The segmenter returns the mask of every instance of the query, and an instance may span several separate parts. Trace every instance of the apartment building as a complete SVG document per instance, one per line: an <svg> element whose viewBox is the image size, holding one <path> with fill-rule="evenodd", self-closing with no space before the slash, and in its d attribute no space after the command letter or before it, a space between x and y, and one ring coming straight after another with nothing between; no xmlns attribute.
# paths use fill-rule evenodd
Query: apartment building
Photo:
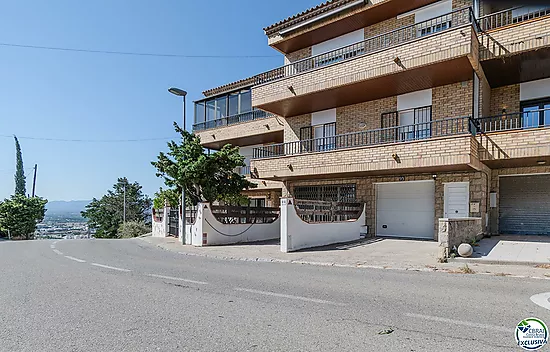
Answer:
<svg viewBox="0 0 550 352"><path fill-rule="evenodd" d="M248 163L243 172L258 183L259 189L247 193L252 197L275 203L282 197L310 200L365 203L368 235L437 239L439 218L480 218L487 233L550 235L550 6L516 4L484 0L331 0L264 28L270 46L285 56L281 67L203 92L206 98L195 103L195 133L199 134L205 147L216 149L228 143L239 146Z"/></svg>

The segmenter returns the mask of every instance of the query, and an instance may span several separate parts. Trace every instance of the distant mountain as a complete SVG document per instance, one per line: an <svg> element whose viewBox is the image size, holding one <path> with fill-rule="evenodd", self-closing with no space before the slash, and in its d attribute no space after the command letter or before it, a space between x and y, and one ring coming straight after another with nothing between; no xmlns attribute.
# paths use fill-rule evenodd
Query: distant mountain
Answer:
<svg viewBox="0 0 550 352"><path fill-rule="evenodd" d="M46 206L47 211L47 215L60 214L80 214L80 212L84 210L86 205L87 205L92 201L88 200L82 201L49 201Z"/></svg>

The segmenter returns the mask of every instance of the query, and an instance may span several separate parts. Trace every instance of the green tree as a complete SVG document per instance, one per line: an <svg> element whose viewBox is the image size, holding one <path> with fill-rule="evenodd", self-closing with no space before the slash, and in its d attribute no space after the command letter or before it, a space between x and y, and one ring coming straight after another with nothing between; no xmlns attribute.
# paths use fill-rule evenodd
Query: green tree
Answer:
<svg viewBox="0 0 550 352"><path fill-rule="evenodd" d="M171 207L178 207L180 203L180 196L175 190L171 189L164 189L161 187L159 191L155 193L153 201L153 207L158 210L163 209L166 203Z"/></svg>
<svg viewBox="0 0 550 352"><path fill-rule="evenodd" d="M16 152L16 162L15 185L15 195L26 195L26 179L24 173L24 169L22 155L20 144L16 136L14 136Z"/></svg>
<svg viewBox="0 0 550 352"><path fill-rule="evenodd" d="M91 203L86 206L85 210L80 213L87 220L89 227L97 230L96 237L101 238L117 238L120 226L124 221L124 193L126 193L126 221L150 222L151 199L142 193L142 186L137 182L129 183L127 178L119 178L113 188L106 193L101 199L94 198Z"/></svg>
<svg viewBox="0 0 550 352"><path fill-rule="evenodd" d="M235 172L236 167L244 167L244 156L239 154L239 148L227 144L215 153L207 154L201 145L199 137L182 129L174 122L174 129L183 137L181 142L168 142L169 153L161 152L158 157L152 164L157 170L156 176L163 177L166 185L177 194L181 194L185 186L187 205L195 205L200 202L228 201L233 202L242 200L241 190L254 188L257 186L250 182L243 176Z"/></svg>
<svg viewBox="0 0 550 352"><path fill-rule="evenodd" d="M27 197L24 195L16 194L0 203L0 230L10 233L13 238L33 239L37 224L43 221L46 212L45 205L47 204L47 200L39 197Z"/></svg>

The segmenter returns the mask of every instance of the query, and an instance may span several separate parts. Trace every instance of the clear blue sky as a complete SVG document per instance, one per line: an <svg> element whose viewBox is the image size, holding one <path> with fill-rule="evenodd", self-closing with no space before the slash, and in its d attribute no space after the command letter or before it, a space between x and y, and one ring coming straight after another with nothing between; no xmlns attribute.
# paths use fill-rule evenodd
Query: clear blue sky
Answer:
<svg viewBox="0 0 550 352"><path fill-rule="evenodd" d="M97 50L195 55L273 55L273 57L256 59L214 59L141 57L41 50L0 46L0 135L18 135L21 142L29 192L31 187L33 164L38 163L37 194L52 200L73 200L100 197L113 185L119 176L142 183L145 192L151 195L162 185L150 163L161 150L166 150L166 141L155 141L124 143L83 143L31 140L22 137L35 137L63 139L131 139L177 137L172 128L172 121L181 119L181 100L166 91L172 85L188 90L187 128L191 126L193 111L191 102L202 97L202 91L279 66L283 63L282 56L268 46L262 28L317 4L321 0L280 0L276 1L242 0L225 1L221 0L106 0L84 1L62 0L0 0L0 43L62 47ZM15 159L13 138L0 137L0 199L13 194Z"/></svg>

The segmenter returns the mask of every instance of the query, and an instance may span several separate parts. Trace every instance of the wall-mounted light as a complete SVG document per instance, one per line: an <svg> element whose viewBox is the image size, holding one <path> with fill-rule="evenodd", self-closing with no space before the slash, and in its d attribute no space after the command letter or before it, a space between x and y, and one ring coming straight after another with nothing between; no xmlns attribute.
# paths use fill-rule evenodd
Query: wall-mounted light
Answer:
<svg viewBox="0 0 550 352"><path fill-rule="evenodd" d="M433 174L432 177L435 181L437 179L437 175L435 174Z"/></svg>
<svg viewBox="0 0 550 352"><path fill-rule="evenodd" d="M287 87L291 93L295 96L297 95L295 91L293 86L292 85Z"/></svg>
<svg viewBox="0 0 550 352"><path fill-rule="evenodd" d="M360 122L358 125L360 129L365 129L367 126L368 125L364 122Z"/></svg>
<svg viewBox="0 0 550 352"><path fill-rule="evenodd" d="M392 157L399 165L401 162L401 160L398 154L394 153L393 155L392 153Z"/></svg>
<svg viewBox="0 0 550 352"><path fill-rule="evenodd" d="M215 134L213 134L211 135L213 139L217 139L216 138Z"/></svg>
<svg viewBox="0 0 550 352"><path fill-rule="evenodd" d="M461 30L460 33L463 37L467 37L466 36L465 32Z"/></svg>
<svg viewBox="0 0 550 352"><path fill-rule="evenodd" d="M546 161L542 160L538 161L537 160L537 164L541 166L546 165Z"/></svg>
<svg viewBox="0 0 550 352"><path fill-rule="evenodd" d="M270 128L269 124L265 124L264 126L265 126L267 130L270 130Z"/></svg>
<svg viewBox="0 0 550 352"><path fill-rule="evenodd" d="M406 69L406 68L399 57L395 57L394 60L393 60L395 64L404 69Z"/></svg>
<svg viewBox="0 0 550 352"><path fill-rule="evenodd" d="M267 186L267 182L264 180L263 179L262 184L265 186Z"/></svg>
<svg viewBox="0 0 550 352"><path fill-rule="evenodd" d="M293 168L292 164L288 164L287 166L290 171L294 171Z"/></svg>

